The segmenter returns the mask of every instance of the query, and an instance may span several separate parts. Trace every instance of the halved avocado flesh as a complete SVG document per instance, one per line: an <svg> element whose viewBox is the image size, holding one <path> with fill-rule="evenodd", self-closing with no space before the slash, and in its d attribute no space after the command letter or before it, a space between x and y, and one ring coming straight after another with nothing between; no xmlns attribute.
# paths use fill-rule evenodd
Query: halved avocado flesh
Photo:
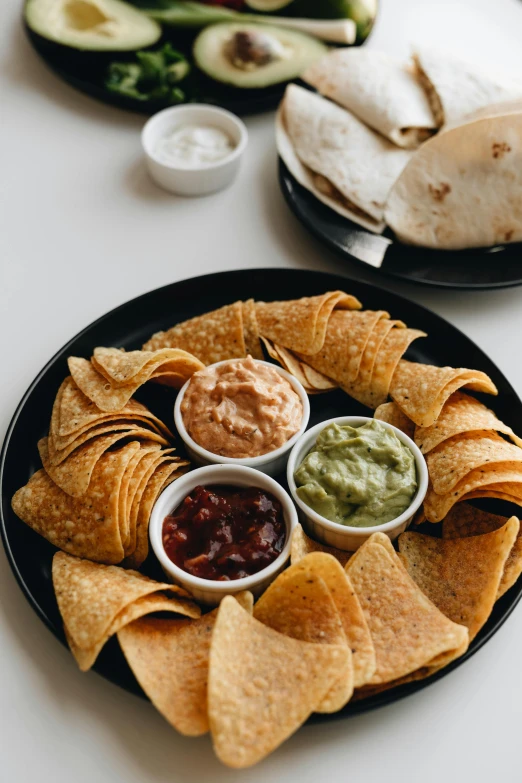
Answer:
<svg viewBox="0 0 522 783"><path fill-rule="evenodd" d="M327 47L315 38L296 31L261 24L222 23L209 26L200 33L194 42L193 53L197 66L210 77L218 81L243 89L262 88L296 78L314 61L322 56L328 51ZM256 59L244 62L240 57L253 53Z"/></svg>
<svg viewBox="0 0 522 783"><path fill-rule="evenodd" d="M146 47L156 42L161 36L161 28L158 23L122 0L28 0L25 7L25 21L32 31L51 41L70 47L82 50L103 51L130 51Z"/></svg>

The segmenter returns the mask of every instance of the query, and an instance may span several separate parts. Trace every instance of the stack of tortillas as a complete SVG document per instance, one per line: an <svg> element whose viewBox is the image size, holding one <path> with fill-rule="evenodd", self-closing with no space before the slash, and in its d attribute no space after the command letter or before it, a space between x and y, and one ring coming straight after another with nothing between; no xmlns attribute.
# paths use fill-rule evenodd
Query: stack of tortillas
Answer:
<svg viewBox="0 0 522 783"><path fill-rule="evenodd" d="M378 234L388 225L402 242L442 249L456 249L486 246L522 240L522 220L518 206L522 183L522 81L472 65L439 52L417 48L410 62L402 62L379 52L361 48L335 50L311 66L302 77L317 93L293 84L288 86L275 123L278 153L299 183L337 213Z"/></svg>

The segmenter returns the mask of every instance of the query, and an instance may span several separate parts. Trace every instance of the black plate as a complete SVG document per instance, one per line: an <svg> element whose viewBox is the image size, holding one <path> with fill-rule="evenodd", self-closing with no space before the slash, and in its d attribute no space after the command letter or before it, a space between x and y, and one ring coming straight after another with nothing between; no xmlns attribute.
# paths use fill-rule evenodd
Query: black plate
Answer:
<svg viewBox="0 0 522 783"><path fill-rule="evenodd" d="M104 103L127 110L150 115L171 105L164 101L151 101L143 102L111 92L105 88L104 82L109 64L114 61L126 61L132 59L132 52L113 53L93 52L83 52L55 44L36 34L24 23L24 27L29 40L35 50L55 74L76 89ZM263 89L239 89L222 84L208 77L193 66L187 91L194 91L194 100L220 106L237 114L246 115L267 111L276 108L282 98L287 83L277 84ZM194 31L164 27L164 37L150 48L155 50L168 40L192 62L191 53L193 40L200 31ZM365 39L370 35L373 25Z"/></svg>
<svg viewBox="0 0 522 783"><path fill-rule="evenodd" d="M522 284L522 266L520 262L522 251L522 243L483 249L456 251L440 251L406 245L395 240L391 232L380 235L373 234L339 215L318 200L298 182L289 171L284 162L279 159L279 182L285 200L296 217L316 237L336 252L369 268L374 268L376 263L383 262L376 272L412 282L439 287L469 289L488 289L518 286Z"/></svg>
<svg viewBox="0 0 522 783"><path fill-rule="evenodd" d="M415 343L407 355L413 360L440 365L465 366L486 371L500 390L498 398L488 398L488 402L515 431L522 431L522 404L510 384L493 363L472 341L445 320L421 306L388 291L333 275L299 270L260 269L219 273L175 283L148 293L113 310L86 328L59 351L42 370L24 395L10 424L0 457L1 521L2 536L11 567L27 599L40 618L60 641L65 642L51 581L51 565L54 547L23 524L11 510L10 499L40 465L36 444L38 439L47 433L53 401L60 383L68 373L66 357L71 354L89 357L96 345L123 346L128 349L138 348L153 333L185 319L239 299L254 297L258 299L293 298L342 288L357 296L367 308L388 310L393 316L427 332L429 337ZM461 664L492 636L509 615L522 595L522 580L496 603L492 615L465 655L431 679L401 687L363 701L350 704L336 716L346 716L394 701L433 682ZM113 638L102 651L94 668L100 674L119 686L138 694L142 693L116 642ZM311 398L311 425L337 415L368 414L367 410L340 391ZM173 392L163 387L145 388L144 401L168 423L172 423ZM159 567L152 555L143 568L149 575L160 577ZM314 720L324 720L335 716L314 716Z"/></svg>

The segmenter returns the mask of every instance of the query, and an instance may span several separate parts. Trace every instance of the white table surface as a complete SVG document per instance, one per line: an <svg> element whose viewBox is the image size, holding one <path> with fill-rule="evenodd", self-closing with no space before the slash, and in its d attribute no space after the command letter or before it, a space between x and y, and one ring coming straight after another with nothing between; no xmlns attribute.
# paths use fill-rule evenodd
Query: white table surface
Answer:
<svg viewBox="0 0 522 783"><path fill-rule="evenodd" d="M488 353L522 394L522 373L518 338L522 328L521 289L470 293L439 291L390 281L338 259L312 240L289 212L278 189L271 113L249 119L250 144L240 178L229 191L205 199L184 201L159 191L147 178L140 155L139 132L144 118L106 107L73 91L47 71L27 44L19 23L20 0L4 0L0 12L1 101L0 188L0 355L2 359L0 430L3 434L21 394L45 362L70 336L111 308L143 292L185 277L225 269L272 266L328 270L385 285L435 310L462 329ZM215 761L208 737L190 740L178 736L151 706L91 673L81 675L70 655L35 617L14 580L2 550L0 556L0 780L11 783L29 780L59 783L142 783L228 781L360 781L382 783L520 780L520 729L522 718L522 608L518 608L494 638L463 667L415 696L363 716L304 728L259 766L239 773L228 770ZM522 3L517 0L449 2L422 0L382 0L382 12L370 46L406 53L415 41L442 43L521 72Z"/></svg>

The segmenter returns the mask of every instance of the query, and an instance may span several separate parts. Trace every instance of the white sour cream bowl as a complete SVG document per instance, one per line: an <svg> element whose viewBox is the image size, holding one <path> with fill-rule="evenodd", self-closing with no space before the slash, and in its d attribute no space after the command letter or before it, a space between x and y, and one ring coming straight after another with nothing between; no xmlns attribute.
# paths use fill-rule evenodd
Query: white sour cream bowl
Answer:
<svg viewBox="0 0 522 783"><path fill-rule="evenodd" d="M290 450L306 430L310 414L310 407L307 393L300 382L289 373L273 363L255 359L255 363L272 368L287 381L299 397L302 407L302 417L299 429L281 447L255 457L227 457L212 452L201 446L191 437L186 428L181 409L184 397L191 381L187 381L178 394L174 408L174 420L176 428L184 443L191 461L199 465L219 464L238 465L254 468L268 475L273 476L285 470L286 463ZM208 366L211 367L219 367L238 360L226 360Z"/></svg>
<svg viewBox="0 0 522 783"><path fill-rule="evenodd" d="M172 483L161 493L152 510L149 527L150 542L153 550L169 580L187 589L197 601L210 605L217 605L225 595L232 595L245 590L251 591L255 597L259 596L285 567L290 555L292 533L298 521L295 507L289 495L278 482L258 471L245 467L225 465L212 465L192 471ZM286 527L286 538L283 550L274 561L257 573L246 577L228 581L216 581L193 576L172 562L166 553L163 544L163 525L165 517L176 509L197 485L207 486L221 485L257 487L270 493L281 503Z"/></svg>
<svg viewBox="0 0 522 783"><path fill-rule="evenodd" d="M318 513L305 503L298 494L294 474L308 453L314 446L320 432L330 424L347 425L358 427L372 421L370 417L349 416L334 418L321 422L303 434L293 448L288 460L287 469L287 480L291 495L298 508L298 515L306 532L315 540L345 551L355 552L371 535L377 532L385 533L393 541L407 528L423 501L428 487L428 472L425 460L419 448L406 434L392 425L379 420L379 424L392 431L403 444L408 447L414 456L417 480L417 490L409 506L401 515L381 525L358 527L345 525L329 520Z"/></svg>
<svg viewBox="0 0 522 783"><path fill-rule="evenodd" d="M247 145L248 135L244 123L232 113L220 108L202 104L188 104L168 108L152 116L144 126L141 137L149 174L159 186L173 193L185 196L197 196L209 194L220 190L231 184L238 172L242 155Z"/></svg>

